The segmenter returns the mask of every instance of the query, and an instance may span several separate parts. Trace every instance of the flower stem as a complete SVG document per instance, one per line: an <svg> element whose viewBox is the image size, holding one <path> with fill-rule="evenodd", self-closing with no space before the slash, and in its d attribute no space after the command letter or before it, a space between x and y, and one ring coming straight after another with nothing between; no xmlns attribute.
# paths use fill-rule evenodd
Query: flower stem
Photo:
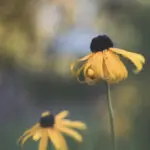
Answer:
<svg viewBox="0 0 150 150"><path fill-rule="evenodd" d="M111 132L112 140L113 149L111 150L116 150L116 146L115 135L115 127L114 123L115 123L114 113L112 105L111 96L110 90L110 86L107 82L107 98L108 110L109 116L110 128Z"/></svg>

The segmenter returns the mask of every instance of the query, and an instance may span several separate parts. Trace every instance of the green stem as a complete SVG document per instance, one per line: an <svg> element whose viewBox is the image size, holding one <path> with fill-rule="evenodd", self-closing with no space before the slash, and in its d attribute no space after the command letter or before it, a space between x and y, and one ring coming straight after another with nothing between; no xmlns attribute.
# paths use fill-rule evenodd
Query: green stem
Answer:
<svg viewBox="0 0 150 150"><path fill-rule="evenodd" d="M112 105L111 96L110 90L110 86L107 82L107 99L108 109L109 117L110 127L112 139L113 150L116 150L116 146L115 135L115 127L114 123L115 123L114 113Z"/></svg>

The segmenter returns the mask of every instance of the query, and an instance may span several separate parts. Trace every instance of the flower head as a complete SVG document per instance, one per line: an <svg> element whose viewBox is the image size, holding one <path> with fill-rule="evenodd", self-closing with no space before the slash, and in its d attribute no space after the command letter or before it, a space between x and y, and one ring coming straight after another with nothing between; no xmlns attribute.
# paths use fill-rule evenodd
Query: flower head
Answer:
<svg viewBox="0 0 150 150"><path fill-rule="evenodd" d="M91 53L84 57L78 60L71 65L71 70L74 76L81 82L90 84L94 84L99 81L101 80L105 80L109 83L116 83L128 77L128 72L125 65L124 64L121 60L119 55L120 55L128 59L135 65L136 69L134 72L137 73L141 71L145 62L145 57L140 54L129 52L128 51L113 47L114 45L111 39L106 35L100 35L92 39L90 47L91 49ZM80 78L80 77L82 74L84 78L82 82Z"/></svg>
<svg viewBox="0 0 150 150"><path fill-rule="evenodd" d="M47 149L48 141L52 142L52 143L56 149L57 150L68 150L66 142L62 134L63 133L73 138L79 142L82 142L82 136L77 132L70 128L74 128L82 130L86 129L86 125L83 123L79 121L71 121L67 119L63 119L68 115L69 112L67 111L63 111L58 114L55 116L48 111L47 111L43 113L42 113L40 121L35 125L31 128L24 132L23 136L20 137L18 141L19 141L20 145L24 145L24 144L28 139L32 137L33 140L36 141L40 140L39 145L39 150L45 150Z"/></svg>

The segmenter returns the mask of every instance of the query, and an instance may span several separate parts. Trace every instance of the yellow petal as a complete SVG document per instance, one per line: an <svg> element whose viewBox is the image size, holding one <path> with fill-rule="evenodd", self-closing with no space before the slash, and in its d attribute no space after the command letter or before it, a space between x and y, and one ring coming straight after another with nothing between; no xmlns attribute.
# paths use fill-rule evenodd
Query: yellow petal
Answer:
<svg viewBox="0 0 150 150"><path fill-rule="evenodd" d="M79 76L81 71L83 70L84 66L84 64L82 65L78 68L76 68L81 62L86 60L90 58L93 54L91 52L90 54L80 59L79 59L73 63L72 63L70 67L72 74L76 77L78 77ZM80 80L79 79L79 81L80 81Z"/></svg>
<svg viewBox="0 0 150 150"><path fill-rule="evenodd" d="M145 64L145 59L143 55L131 52L126 51L121 49L114 48L110 48L110 50L114 52L123 56L128 59L136 66L136 70L133 71L136 73L137 73L141 71L143 67L144 62Z"/></svg>
<svg viewBox="0 0 150 150"><path fill-rule="evenodd" d="M72 121L66 120L62 120L62 124L66 126L79 129L84 130L88 127L83 123L79 121Z"/></svg>
<svg viewBox="0 0 150 150"><path fill-rule="evenodd" d="M33 140L36 141L38 141L41 137L41 133L42 132L38 131L33 135Z"/></svg>
<svg viewBox="0 0 150 150"><path fill-rule="evenodd" d="M43 129L41 132L41 137L39 145L39 150L47 150L48 140L48 135L47 130Z"/></svg>
<svg viewBox="0 0 150 150"><path fill-rule="evenodd" d="M97 77L102 78L104 77L103 66L103 52L98 52L92 56L89 60L88 62L91 64L91 68L93 69L96 74Z"/></svg>
<svg viewBox="0 0 150 150"><path fill-rule="evenodd" d="M32 128L31 128L24 132L24 133L18 140L18 145L20 143L22 146L30 137L31 136L39 129L39 124L34 125Z"/></svg>
<svg viewBox="0 0 150 150"><path fill-rule="evenodd" d="M62 146L61 150L68 150L68 147L66 141L62 135L59 131L57 131L58 137Z"/></svg>
<svg viewBox="0 0 150 150"><path fill-rule="evenodd" d="M104 54L104 64L105 64L104 68L105 66L104 70L107 70L104 80L108 81L110 83L116 83L126 78L127 78L128 74L128 72L125 66L121 61L119 57L120 56L118 56L110 51L105 51Z"/></svg>
<svg viewBox="0 0 150 150"><path fill-rule="evenodd" d="M82 136L77 132L71 129L64 127L59 127L58 130L63 133L71 137L80 142L82 142Z"/></svg>
<svg viewBox="0 0 150 150"><path fill-rule="evenodd" d="M22 147L28 139L34 134L30 133L29 134L23 137L23 136L19 138L18 142L19 142Z"/></svg>
<svg viewBox="0 0 150 150"><path fill-rule="evenodd" d="M103 64L103 53L101 52L96 52L98 53L93 53L89 58L85 64L83 64L82 69L84 74L85 80L86 83L90 85L92 85L96 84L96 82L100 81L102 77L103 78L104 77Z"/></svg>
<svg viewBox="0 0 150 150"><path fill-rule="evenodd" d="M68 116L69 112L70 111L65 110L61 112L56 115L56 119L62 119Z"/></svg>
<svg viewBox="0 0 150 150"><path fill-rule="evenodd" d="M48 134L50 141L52 141L53 144L56 149L56 150L60 149L63 150L67 150L68 149L67 146L66 141L65 141L63 136L62 136L60 132L55 129L50 129L48 130Z"/></svg>
<svg viewBox="0 0 150 150"><path fill-rule="evenodd" d="M48 129L48 135L49 139L53 144L56 149L61 149L61 145L57 134L54 130L55 129Z"/></svg>
<svg viewBox="0 0 150 150"><path fill-rule="evenodd" d="M24 136L31 132L33 132L38 129L39 125L39 123L38 123L31 128L25 131L23 135Z"/></svg>

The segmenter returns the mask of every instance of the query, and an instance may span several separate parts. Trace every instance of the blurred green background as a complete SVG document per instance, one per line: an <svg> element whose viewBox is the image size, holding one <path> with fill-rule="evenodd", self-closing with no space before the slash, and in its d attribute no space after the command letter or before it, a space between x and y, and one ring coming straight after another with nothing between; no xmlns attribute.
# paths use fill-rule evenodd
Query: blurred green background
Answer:
<svg viewBox="0 0 150 150"><path fill-rule="evenodd" d="M94 86L83 85L78 83L71 75L69 65L77 58L84 56L90 52L89 45L92 38L97 35L103 33L107 34L114 40L115 46L143 54L146 58L146 63L142 72L138 75L131 74L133 67L130 62L124 60L129 70L129 75L128 79L111 87L112 96L115 113L115 120L117 144L118 150L146 150L150 149L150 98L150 82L149 78L150 74L149 66L150 60L150 46L149 41L150 29L150 1L148 0L61 0L0 0L0 100L0 149L12 150L20 149L16 144L17 139L22 135L25 130L35 124L39 119L41 113L46 110L50 110L56 113L67 108L70 112L69 118L76 120L81 120L88 124L88 130L83 133L84 139L83 143L79 144L67 137L70 150L111 150L111 143L106 98L106 87L104 83ZM30 150L37 149L38 143L30 141L25 145L25 149Z"/></svg>

